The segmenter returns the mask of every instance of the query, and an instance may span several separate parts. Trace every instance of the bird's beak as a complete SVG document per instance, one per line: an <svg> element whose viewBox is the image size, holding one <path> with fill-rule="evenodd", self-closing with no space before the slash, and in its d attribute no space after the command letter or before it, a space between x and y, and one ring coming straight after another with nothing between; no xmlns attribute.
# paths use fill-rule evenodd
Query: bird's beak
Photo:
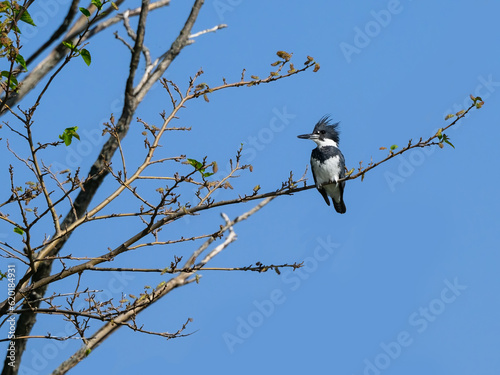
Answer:
<svg viewBox="0 0 500 375"><path fill-rule="evenodd" d="M309 139L313 140L317 138L318 138L317 134L304 134L302 135L298 135L297 137L301 139Z"/></svg>

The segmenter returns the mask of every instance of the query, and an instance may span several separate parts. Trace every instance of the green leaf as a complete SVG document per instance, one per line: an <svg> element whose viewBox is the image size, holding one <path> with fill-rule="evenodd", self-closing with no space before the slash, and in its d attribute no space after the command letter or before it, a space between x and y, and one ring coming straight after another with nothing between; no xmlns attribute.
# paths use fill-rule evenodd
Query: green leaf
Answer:
<svg viewBox="0 0 500 375"><path fill-rule="evenodd" d="M71 41L63 41L62 44L68 48L73 51L76 50L76 45L75 47Z"/></svg>
<svg viewBox="0 0 500 375"><path fill-rule="evenodd" d="M27 66L25 60L22 55L18 54L15 59L15 61L19 64L27 71Z"/></svg>
<svg viewBox="0 0 500 375"><path fill-rule="evenodd" d="M455 149L454 145L447 139L443 140L448 144Z"/></svg>
<svg viewBox="0 0 500 375"><path fill-rule="evenodd" d="M91 57L90 52L86 49L81 49L80 53L84 61L87 65L88 66L90 66L91 62Z"/></svg>
<svg viewBox="0 0 500 375"><path fill-rule="evenodd" d="M12 78L16 79L15 78L10 72L11 71L2 71L1 74L1 76L8 78L10 74L11 78L12 80Z"/></svg>
<svg viewBox="0 0 500 375"><path fill-rule="evenodd" d="M392 151L398 148L398 146L396 145L392 145L390 148L391 152Z"/></svg>
<svg viewBox="0 0 500 375"><path fill-rule="evenodd" d="M76 132L78 128L77 126L73 126L75 127L70 127L65 129L63 133L64 134L59 135L59 139L63 140L66 146L68 146L72 143L72 139L73 137L79 140L80 140L80 138L77 132Z"/></svg>
<svg viewBox="0 0 500 375"><path fill-rule="evenodd" d="M455 148L453 144L451 143L449 139L451 139L445 134L443 134L442 137L442 141L443 141L448 144L454 148Z"/></svg>
<svg viewBox="0 0 500 375"><path fill-rule="evenodd" d="M196 170L201 170L201 169L203 166L203 164L198 161L194 159L190 159L188 158L187 160L189 164L193 166Z"/></svg>
<svg viewBox="0 0 500 375"><path fill-rule="evenodd" d="M96 6L99 11L102 7L102 4L100 0L91 0L91 3Z"/></svg>
<svg viewBox="0 0 500 375"><path fill-rule="evenodd" d="M71 137L69 137L65 134L64 133L61 135L59 135L59 138L63 140L66 146L69 146L71 143Z"/></svg>
<svg viewBox="0 0 500 375"><path fill-rule="evenodd" d="M15 233L22 235L24 234L24 232L21 228L17 227L15 227L14 230Z"/></svg>
<svg viewBox="0 0 500 375"><path fill-rule="evenodd" d="M4 82L8 82L6 81L9 80L9 74L10 76L9 86L12 90L16 91L18 87L18 83L17 78L8 71L1 71L0 75L7 78Z"/></svg>
<svg viewBox="0 0 500 375"><path fill-rule="evenodd" d="M189 159L188 157L187 162L194 167L196 171L199 171L203 178L205 178L213 175L215 173L209 172L205 172L205 170L207 169L203 168L203 163L200 162L194 159Z"/></svg>
<svg viewBox="0 0 500 375"><path fill-rule="evenodd" d="M87 17L87 18L91 16L91 14L86 8L80 7L79 8L80 12Z"/></svg>
<svg viewBox="0 0 500 375"><path fill-rule="evenodd" d="M20 20L33 26L37 26L36 25L30 15L26 9L22 8L24 10L20 18Z"/></svg>

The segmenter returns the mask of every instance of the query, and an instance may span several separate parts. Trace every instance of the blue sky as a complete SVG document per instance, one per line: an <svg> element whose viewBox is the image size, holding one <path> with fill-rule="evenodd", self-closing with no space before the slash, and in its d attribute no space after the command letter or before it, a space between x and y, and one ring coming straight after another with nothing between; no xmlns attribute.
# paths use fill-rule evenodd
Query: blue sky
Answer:
<svg viewBox="0 0 500 375"><path fill-rule="evenodd" d="M369 2L290 1L286 2L206 1L194 31L225 23L229 28L197 38L173 63L166 76L183 87L200 67L206 72L200 80L212 85L239 80L243 67L250 74L266 76L278 50L291 51L298 67L310 54L322 68L268 85L221 91L210 96L210 102L192 100L179 115L178 126L192 126L191 133L167 134L162 151L168 156L182 153L196 159L216 160L223 168L243 142L246 152L242 162L253 164L254 173L244 172L220 198L231 198L260 184L263 191L275 190L292 170L298 178L306 168L314 143L295 138L312 130L316 121L327 113L342 124L340 144L349 169L386 156L379 148L428 137L445 124L444 117L470 105L469 94L480 95L486 103L447 132L455 148L414 150L371 171L364 179L347 182L345 193L346 215L337 214L314 189L277 199L247 221L234 227L239 239L212 262L212 266L245 266L259 261L265 264L305 261L305 267L293 273L202 272L202 280L174 292L139 316L149 329L176 331L190 316L189 337L169 341L120 329L71 372L76 375L96 371L113 374L188 371L210 373L284 373L319 372L331 374L497 374L500 370L499 276L499 241L498 158L500 83L498 16L500 5L493 1L428 2L412 0ZM76 124L85 134L80 144L47 155L47 162L59 162L73 169L80 163L85 172L93 162L103 141L95 137L112 111L117 115L129 60L127 51L111 34L118 26L89 42L93 63L89 69L80 61L74 61L49 90L50 100L37 113L37 134L43 139L56 138L62 128ZM87 232L72 236L67 253L97 255L137 230L136 222L92 224ZM153 53L160 53L171 44L192 3L173 0L169 7L151 14L146 40ZM30 343L24 358L25 374L47 374L79 347L79 342L58 343L38 341ZM85 279L91 287L104 288L105 294L119 299L122 293L140 293L143 286L161 282L162 276L92 274ZM219 210L172 225L173 238L219 227L221 211L233 217L253 207L250 203ZM194 249L194 243L170 249L149 249L126 256L113 266L155 267ZM160 123L159 113L171 105L167 96L159 86L149 94L136 115L151 123ZM139 125L134 124L123 146L130 152L129 165L140 163L144 154ZM54 317L41 317L34 333L62 332L65 323ZM25 46L27 52L53 27L47 21ZM33 8L32 14L41 18L48 10ZM55 12L64 13L66 5L60 2ZM114 186L110 179L99 197ZM8 177L2 161L2 178ZM31 94L22 104L30 105Z"/></svg>

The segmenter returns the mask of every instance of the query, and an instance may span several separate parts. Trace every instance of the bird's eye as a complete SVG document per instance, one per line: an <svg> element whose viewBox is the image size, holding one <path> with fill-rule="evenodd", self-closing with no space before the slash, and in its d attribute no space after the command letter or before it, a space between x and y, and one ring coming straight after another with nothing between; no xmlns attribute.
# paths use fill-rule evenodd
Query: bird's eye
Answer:
<svg viewBox="0 0 500 375"><path fill-rule="evenodd" d="M325 134L325 130L321 130L320 133L320 134L324 135Z"/></svg>

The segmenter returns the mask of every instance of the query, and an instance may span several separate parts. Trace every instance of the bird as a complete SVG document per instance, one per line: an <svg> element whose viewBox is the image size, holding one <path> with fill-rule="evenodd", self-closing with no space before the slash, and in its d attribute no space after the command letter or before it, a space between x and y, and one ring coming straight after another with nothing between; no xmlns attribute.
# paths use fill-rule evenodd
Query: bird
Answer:
<svg viewBox="0 0 500 375"><path fill-rule="evenodd" d="M311 169L316 187L323 197L326 203L330 206L330 196L335 210L342 215L346 212L346 207L343 198L345 182L338 180L345 177L345 159L339 148L339 123L332 123L329 116L323 116L316 124L312 133L308 134L298 135L297 137L301 139L308 139L314 141L318 146L312 150L311 157Z"/></svg>

